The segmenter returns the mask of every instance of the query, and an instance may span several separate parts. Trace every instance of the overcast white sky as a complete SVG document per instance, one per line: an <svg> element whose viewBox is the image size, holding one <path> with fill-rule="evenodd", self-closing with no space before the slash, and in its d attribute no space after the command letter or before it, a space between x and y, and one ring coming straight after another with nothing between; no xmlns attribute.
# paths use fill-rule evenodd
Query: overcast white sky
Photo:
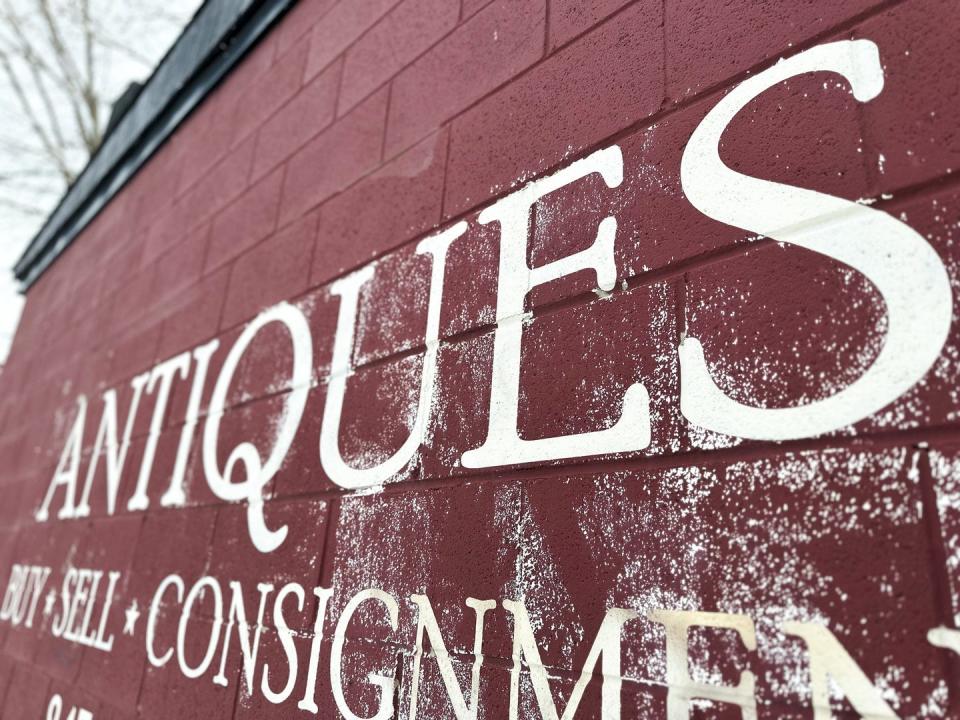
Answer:
<svg viewBox="0 0 960 720"><path fill-rule="evenodd" d="M202 4L202 0L90 0L94 14L110 33L110 43L127 44L129 51L119 47L101 49L98 83L105 97L117 98L132 81L143 81L177 37L185 24ZM23 249L44 222L45 214L26 214L6 204L0 204L0 331L0 364L6 359L24 301L11 270ZM0 74L0 107L4 108L0 125L0 139L14 139L18 143L31 141L31 129L26 117L19 109L12 84ZM9 198L41 205L46 213L52 210L63 191L63 184L48 180L43 188L26 183L39 181L25 181ZM9 151L0 151L0 176L13 174L27 163L36 163L28 153ZM29 17L37 5L37 0L0 0L0 10L10 8L20 16ZM0 18L0 33L9 33L10 27ZM74 0L54 0L54 5L68 5ZM66 133L71 124L65 117L62 125ZM84 164L82 156L74 160L80 169ZM68 108L63 107L61 115L68 115Z"/></svg>

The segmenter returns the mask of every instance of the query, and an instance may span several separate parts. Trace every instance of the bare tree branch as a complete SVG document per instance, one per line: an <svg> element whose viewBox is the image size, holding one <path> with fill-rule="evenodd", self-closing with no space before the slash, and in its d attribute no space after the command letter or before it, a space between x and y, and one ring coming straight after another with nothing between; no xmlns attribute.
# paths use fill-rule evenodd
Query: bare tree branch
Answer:
<svg viewBox="0 0 960 720"><path fill-rule="evenodd" d="M44 106L51 131L58 147L62 148L66 144L65 137L62 131L56 110L54 108L54 104L46 87L41 67L37 63L31 62L27 62L26 64L33 78L33 84Z"/></svg>
<svg viewBox="0 0 960 720"><path fill-rule="evenodd" d="M38 205L34 205L7 197L0 196L0 206L4 206L22 213L41 217L46 214L48 208Z"/></svg>
<svg viewBox="0 0 960 720"><path fill-rule="evenodd" d="M200 0L0 0L0 99L8 113L0 130L0 223L18 214L27 217L42 216L76 177L103 140L111 105L132 80L145 76Z"/></svg>
<svg viewBox="0 0 960 720"><path fill-rule="evenodd" d="M39 120L13 67L7 55L3 52L0 56L0 64L14 92L16 98L30 126L46 150L50 158L57 166L65 180L69 183L73 178L73 173L67 165L61 149L52 140Z"/></svg>
<svg viewBox="0 0 960 720"><path fill-rule="evenodd" d="M89 151L93 152L98 146L100 141L100 129L96 123L96 97L91 85L82 75L74 59L65 45L61 31L51 9L49 0L38 0L38 5L50 42L51 48L57 60L57 65L61 70L66 81L75 92L67 95L77 124L77 128Z"/></svg>

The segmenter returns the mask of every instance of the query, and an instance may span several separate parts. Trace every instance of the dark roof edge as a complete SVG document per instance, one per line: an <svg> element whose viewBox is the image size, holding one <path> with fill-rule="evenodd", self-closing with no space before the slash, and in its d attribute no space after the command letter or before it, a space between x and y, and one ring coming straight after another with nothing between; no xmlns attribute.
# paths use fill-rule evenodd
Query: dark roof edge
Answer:
<svg viewBox="0 0 960 720"><path fill-rule="evenodd" d="M131 106L122 117L28 245L13 269L23 291L28 289L134 175L191 112L296 0L207 0L160 62Z"/></svg>

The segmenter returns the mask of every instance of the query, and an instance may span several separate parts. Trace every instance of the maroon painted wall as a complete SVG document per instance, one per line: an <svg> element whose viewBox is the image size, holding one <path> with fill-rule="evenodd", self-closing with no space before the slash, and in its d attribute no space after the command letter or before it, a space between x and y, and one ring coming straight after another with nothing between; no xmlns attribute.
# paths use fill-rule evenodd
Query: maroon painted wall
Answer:
<svg viewBox="0 0 960 720"><path fill-rule="evenodd" d="M575 717L685 718L684 693L696 698L690 717L740 717L743 709L708 690L755 675L755 689L733 697L768 718L833 717L960 717L960 488L960 347L955 322L935 344L939 354L899 391L847 423L776 437L713 431L681 408L680 343L697 337L720 391L750 408L790 408L828 401L870 371L894 323L878 285L832 257L708 216L687 195L680 162L695 130L733 89L775 70L777 60L845 40L869 40L878 48L883 89L863 100L837 72L803 73L774 83L735 116L720 139L719 156L735 172L844 199L892 219L891 232L929 249L954 299L939 306L949 320L960 284L960 195L954 171L960 164L960 16L949 0L774 2L689 0L303 0L269 34L31 289L9 361L0 377L0 588L0 713L5 718L64 717L84 709L101 718L310 717L297 703L313 695L320 717L340 718L334 675L353 714L410 717L416 664L420 718L457 717L435 655L414 653L423 612L410 595L428 597L468 706L476 620L467 598L497 601L485 614L478 717L551 717L536 674L545 672L559 716L587 664L591 674ZM497 317L502 226L478 215L533 182L613 146L622 152L622 183L590 171L534 204L526 259L538 268L591 247L604 217L615 217L615 285L603 292L593 271L579 271L531 289L523 331L516 429L526 441L607 430L620 418L627 388L641 382L649 397L649 441L610 451L576 452L573 439L528 461L467 468L462 456L487 438L496 333L520 316ZM374 467L402 448L415 425L424 359L436 347L436 377L420 444L388 479L352 487L332 477L318 450L330 386L348 370L332 366L345 280L364 267L373 272L361 291L338 438L344 464ZM291 332L279 321L263 325L224 382L223 412L208 413L226 359L257 315L283 301L308 325L309 380L296 384ZM237 460L228 486L212 480L203 437L210 433L215 471L245 442L264 464L287 426L296 432L258 499L248 491L258 468ZM420 240L466 221L447 254L435 344L424 342L436 258L417 251ZM896 263L920 347L939 331L922 297L937 281ZM243 599L248 623L256 624L261 583L270 583L250 687L230 603ZM508 601L523 602L542 662L524 645L516 699L510 697L520 610ZM865 230L868 213L845 225L826 215L812 233L839 243ZM262 690L265 665L276 693L291 670L290 651L298 661L289 697L274 705ZM356 593L375 588L387 594L364 602L342 636L335 628ZM113 389L118 455L98 435ZM288 529L275 550L255 547L257 516L271 533ZM589 653L605 616L612 629L594 666ZM194 350L218 341L201 384ZM180 455L184 497L164 503ZM669 648L662 611L675 611L680 634ZM158 411L158 367L168 369L169 399ZM208 589L185 616L186 596L205 575ZM77 510L95 456L87 513ZM143 476L147 507L129 504ZM193 679L181 667L200 667L210 641L210 663ZM394 598L398 615L392 629L383 597ZM396 682L382 694L370 673ZM216 682L226 638L225 686ZM817 693L829 674L833 701ZM683 679L685 637L692 685ZM341 673L330 671L343 639ZM110 461L118 484L111 509Z"/></svg>

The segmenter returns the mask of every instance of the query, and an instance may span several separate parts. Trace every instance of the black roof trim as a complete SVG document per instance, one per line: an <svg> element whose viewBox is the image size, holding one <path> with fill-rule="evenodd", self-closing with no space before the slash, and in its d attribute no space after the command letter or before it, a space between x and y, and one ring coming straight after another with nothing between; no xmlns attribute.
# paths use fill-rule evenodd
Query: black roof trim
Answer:
<svg viewBox="0 0 960 720"><path fill-rule="evenodd" d="M24 291L48 268L97 214L135 174L190 113L296 0L206 0L160 63L132 103L31 241L14 267L14 273Z"/></svg>

